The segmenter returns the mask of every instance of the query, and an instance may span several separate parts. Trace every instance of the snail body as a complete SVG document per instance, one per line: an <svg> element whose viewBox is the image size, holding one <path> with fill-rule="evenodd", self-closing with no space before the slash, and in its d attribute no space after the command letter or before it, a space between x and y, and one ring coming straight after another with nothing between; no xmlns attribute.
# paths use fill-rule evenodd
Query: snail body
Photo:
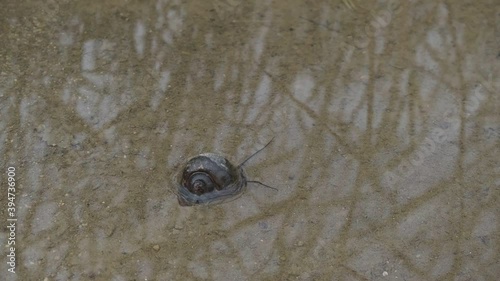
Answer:
<svg viewBox="0 0 500 281"><path fill-rule="evenodd" d="M189 159L181 173L181 178L178 187L178 201L181 206L189 206L207 203L217 203L236 196L240 195L247 183L246 177L241 166L234 166L225 158L217 154L211 153L205 153Z"/></svg>
<svg viewBox="0 0 500 281"><path fill-rule="evenodd" d="M237 166L234 165L228 160L222 156L214 153L204 153L189 159L179 175L179 179L176 184L178 201L181 206L191 206L201 204L207 204L220 203L230 199L234 199L241 194L248 182L256 183L277 190L258 181L248 181L242 166L252 157L269 145L272 141L272 138L265 146L254 153Z"/></svg>

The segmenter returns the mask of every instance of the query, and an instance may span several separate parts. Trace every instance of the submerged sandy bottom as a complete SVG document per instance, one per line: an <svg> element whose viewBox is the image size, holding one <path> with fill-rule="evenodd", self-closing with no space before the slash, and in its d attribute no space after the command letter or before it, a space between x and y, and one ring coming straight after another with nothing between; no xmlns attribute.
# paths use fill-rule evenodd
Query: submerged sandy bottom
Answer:
<svg viewBox="0 0 500 281"><path fill-rule="evenodd" d="M0 13L0 129L1 181L0 214L5 226L0 233L0 244L6 245L0 264L1 275L13 280L493 280L500 274L499 255L500 153L499 8L497 1L453 2L418 1L407 5L385 0L376 5L353 1L240 1L185 2L179 1L83 1L38 3L6 1ZM236 165L275 137L272 144L244 165L249 178L276 187L278 191L250 184L240 198L218 205L182 207L177 203L175 176L189 157L205 152L220 153ZM15 167L15 210L8 210L8 167ZM15 218L15 232L8 228L7 218ZM15 263L8 262L13 251Z"/></svg>

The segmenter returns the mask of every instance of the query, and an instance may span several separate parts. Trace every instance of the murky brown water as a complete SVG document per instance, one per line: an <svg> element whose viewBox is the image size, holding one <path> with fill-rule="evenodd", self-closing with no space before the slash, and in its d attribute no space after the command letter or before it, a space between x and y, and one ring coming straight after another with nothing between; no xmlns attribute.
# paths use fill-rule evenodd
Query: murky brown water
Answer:
<svg viewBox="0 0 500 281"><path fill-rule="evenodd" d="M105 1L2 1L0 35L0 151L2 166L0 212L2 218L0 275L11 280L495 280L500 274L500 97L500 5L498 1L385 1L366 3L359 1L217 1ZM224 155L236 164L274 138L273 143L245 165L249 177L280 189L276 191L251 184L240 198L220 205L195 207L179 207L171 180L190 156L209 151ZM15 232L8 227L8 167L15 167ZM11 273L9 240L14 234L15 274Z"/></svg>

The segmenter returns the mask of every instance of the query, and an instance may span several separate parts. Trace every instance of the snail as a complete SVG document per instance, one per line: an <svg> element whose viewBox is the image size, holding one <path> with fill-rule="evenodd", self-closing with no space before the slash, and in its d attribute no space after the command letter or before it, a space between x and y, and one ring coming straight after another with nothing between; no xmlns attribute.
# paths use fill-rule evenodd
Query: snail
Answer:
<svg viewBox="0 0 500 281"><path fill-rule="evenodd" d="M246 175L242 167L247 161L268 146L274 140L272 139L262 148L248 157L239 165L235 166L228 160L222 156L214 153L204 153L189 159L179 175L180 181L176 183L178 201L181 206L190 206L202 204L215 204L223 202L229 199L234 199L241 194L248 183L256 183L275 190L277 189L257 181L251 180L247 180Z"/></svg>

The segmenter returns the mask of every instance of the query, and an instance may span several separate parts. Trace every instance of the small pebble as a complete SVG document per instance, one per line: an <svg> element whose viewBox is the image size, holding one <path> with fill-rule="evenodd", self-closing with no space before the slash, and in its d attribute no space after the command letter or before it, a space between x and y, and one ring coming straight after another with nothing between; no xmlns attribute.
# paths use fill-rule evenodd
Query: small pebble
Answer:
<svg viewBox="0 0 500 281"><path fill-rule="evenodd" d="M160 247L159 245L154 245L153 248L155 251L159 251Z"/></svg>

